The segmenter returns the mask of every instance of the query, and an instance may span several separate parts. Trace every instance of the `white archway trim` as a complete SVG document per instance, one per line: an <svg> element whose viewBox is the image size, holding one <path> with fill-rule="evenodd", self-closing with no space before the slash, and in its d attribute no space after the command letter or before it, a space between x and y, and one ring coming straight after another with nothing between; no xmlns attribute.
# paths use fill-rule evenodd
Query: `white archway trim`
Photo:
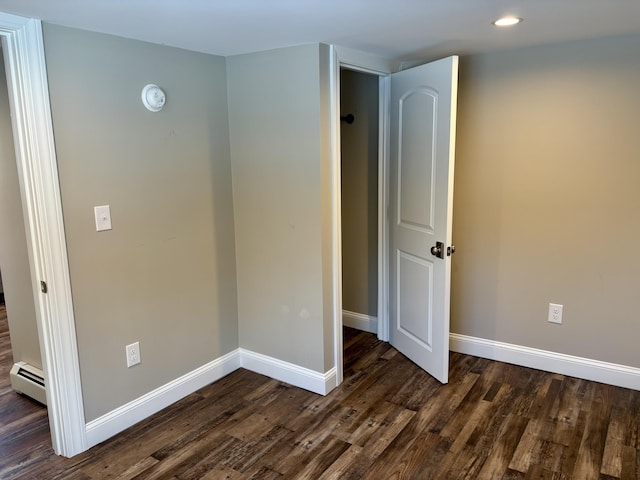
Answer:
<svg viewBox="0 0 640 480"><path fill-rule="evenodd" d="M37 20L0 13L0 34L2 38L12 118L12 124L27 236L27 240L41 351L46 384L49 420L53 447L56 454L70 457L87 449L85 424L66 245L46 73L41 23ZM40 281L46 282L48 293L43 293L40 289Z"/></svg>

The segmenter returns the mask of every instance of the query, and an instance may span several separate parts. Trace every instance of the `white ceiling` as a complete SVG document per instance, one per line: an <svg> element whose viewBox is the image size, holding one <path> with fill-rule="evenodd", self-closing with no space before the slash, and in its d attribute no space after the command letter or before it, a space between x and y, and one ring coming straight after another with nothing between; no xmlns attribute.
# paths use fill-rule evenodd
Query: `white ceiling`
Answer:
<svg viewBox="0 0 640 480"><path fill-rule="evenodd" d="M330 43L365 51L396 60L426 60L445 55L475 53L522 46L633 33L640 33L640 0L306 0L0 0L0 11L41 19L47 22L225 56L313 42ZM525 19L523 23L510 29L498 29L490 23L503 14L517 15Z"/></svg>

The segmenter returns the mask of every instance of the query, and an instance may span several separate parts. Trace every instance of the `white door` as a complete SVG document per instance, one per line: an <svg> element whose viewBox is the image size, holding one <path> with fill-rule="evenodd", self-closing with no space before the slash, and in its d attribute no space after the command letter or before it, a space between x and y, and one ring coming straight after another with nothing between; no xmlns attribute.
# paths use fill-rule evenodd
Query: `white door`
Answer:
<svg viewBox="0 0 640 480"><path fill-rule="evenodd" d="M391 130L390 203L389 207L390 223L390 343L405 355L441 382L446 384L448 377L450 291L453 181L458 65L457 56L444 59L391 75Z"/></svg>

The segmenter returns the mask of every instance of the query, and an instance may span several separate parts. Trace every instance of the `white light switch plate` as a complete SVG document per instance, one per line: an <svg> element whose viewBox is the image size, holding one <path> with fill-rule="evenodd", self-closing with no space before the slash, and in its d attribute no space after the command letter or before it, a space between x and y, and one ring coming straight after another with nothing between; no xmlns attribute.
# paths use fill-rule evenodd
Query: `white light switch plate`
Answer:
<svg viewBox="0 0 640 480"><path fill-rule="evenodd" d="M110 207L108 204L103 206L95 206L94 211L96 227L96 231L100 232L101 231L112 230L111 222Z"/></svg>

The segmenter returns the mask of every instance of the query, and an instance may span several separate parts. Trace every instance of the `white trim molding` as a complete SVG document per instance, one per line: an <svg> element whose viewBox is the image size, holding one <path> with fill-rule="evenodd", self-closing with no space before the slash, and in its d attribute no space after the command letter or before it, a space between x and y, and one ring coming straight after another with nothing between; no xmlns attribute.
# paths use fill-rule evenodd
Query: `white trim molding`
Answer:
<svg viewBox="0 0 640 480"><path fill-rule="evenodd" d="M365 52L338 45L334 45L340 60L341 66L354 70L375 75L387 75L393 72L399 71L401 66L400 62L387 59Z"/></svg>
<svg viewBox="0 0 640 480"><path fill-rule="evenodd" d="M119 433L207 385L220 379L238 369L243 368L318 394L325 395L336 386L336 369L334 368L323 374L297 365L244 349L238 348L150 392L87 423L85 427L87 448L94 446Z"/></svg>
<svg viewBox="0 0 640 480"><path fill-rule="evenodd" d="M66 245L51 116L41 23L37 20L0 13L0 35L3 39L3 49L7 78L17 165L24 216L32 284L46 387L47 402L53 449L56 454L70 457L87 449L84 414Z"/></svg>
<svg viewBox="0 0 640 480"><path fill-rule="evenodd" d="M331 45L329 49L329 63L330 73L329 78L330 100L330 147L331 169L331 248L332 282L333 309L331 313L333 320L333 329L335 382L336 386L341 384L343 380L343 347L342 310L342 240L341 217L341 157L340 122L340 65L335 46Z"/></svg>
<svg viewBox="0 0 640 480"><path fill-rule="evenodd" d="M91 447L111 437L205 386L220 379L238 369L241 363L239 349L237 349L188 373L86 424L86 433L88 446Z"/></svg>
<svg viewBox="0 0 640 480"><path fill-rule="evenodd" d="M389 340L388 299L388 237L387 206L388 202L389 126L390 73L399 69L400 64L364 52L336 45L330 45L331 91L331 133L332 193L333 203L332 207L333 259L333 281L335 301L333 313L334 325L334 367L336 371L336 386L343 382L343 345L342 328L343 324L342 303L342 257L341 244L342 240L341 227L341 158L340 135L340 70L343 68L379 76L378 201L378 313L377 334L379 339L385 341Z"/></svg>
<svg viewBox="0 0 640 480"><path fill-rule="evenodd" d="M336 387L336 368L334 367L325 373L320 373L297 365L244 349L240 348L241 366L251 371L265 375L269 377L318 394L325 395Z"/></svg>
<svg viewBox="0 0 640 480"><path fill-rule="evenodd" d="M343 325L346 326L378 335L378 321L377 317L367 315L346 310L343 310Z"/></svg>
<svg viewBox="0 0 640 480"><path fill-rule="evenodd" d="M450 333L450 349L456 352L541 370L632 389L640 391L640 368L633 367L543 350L458 334Z"/></svg>
<svg viewBox="0 0 640 480"><path fill-rule="evenodd" d="M389 341L389 267L389 223L388 212L389 194L390 146L389 142L390 136L390 75L379 76L379 100L378 179L378 313L378 338L383 341Z"/></svg>

